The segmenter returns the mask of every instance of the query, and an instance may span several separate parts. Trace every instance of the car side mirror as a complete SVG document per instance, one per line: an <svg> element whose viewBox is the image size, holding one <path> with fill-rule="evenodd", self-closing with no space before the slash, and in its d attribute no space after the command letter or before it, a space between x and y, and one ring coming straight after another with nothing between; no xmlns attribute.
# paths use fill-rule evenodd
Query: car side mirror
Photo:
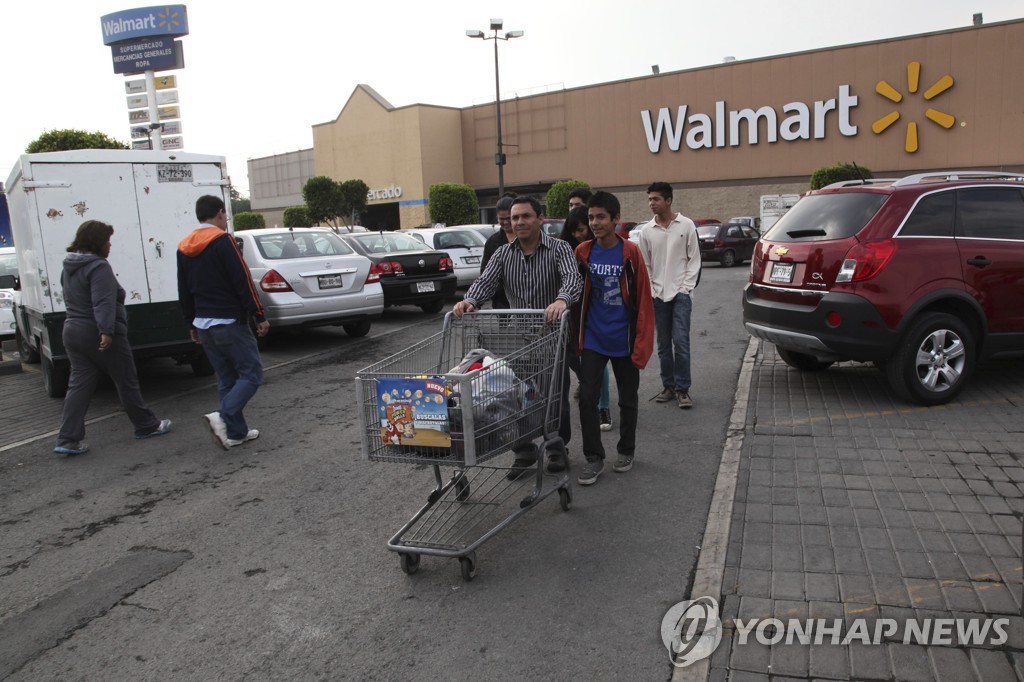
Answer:
<svg viewBox="0 0 1024 682"><path fill-rule="evenodd" d="M0 289L9 289L20 290L20 278L14 275L2 275L0 278Z"/></svg>
<svg viewBox="0 0 1024 682"><path fill-rule="evenodd" d="M235 237L235 242L240 252L244 252L244 245L243 240L239 237Z"/></svg>

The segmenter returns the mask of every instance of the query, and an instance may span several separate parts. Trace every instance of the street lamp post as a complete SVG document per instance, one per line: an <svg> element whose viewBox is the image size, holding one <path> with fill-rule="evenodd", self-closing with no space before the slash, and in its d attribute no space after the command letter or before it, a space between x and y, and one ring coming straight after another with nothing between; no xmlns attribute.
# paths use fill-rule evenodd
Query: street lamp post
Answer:
<svg viewBox="0 0 1024 682"><path fill-rule="evenodd" d="M500 77L498 55L498 40L506 41L523 36L524 32L520 30L505 32L504 36L497 35L504 25L502 19L490 19L490 28L494 33L489 37L479 30L467 30L466 35L471 38L494 41L495 83L496 95L495 99L497 146L495 157L495 162L498 167L498 193L499 197L504 194L504 176L503 167L506 161L506 157L503 151L503 144L501 118L500 93Z"/></svg>

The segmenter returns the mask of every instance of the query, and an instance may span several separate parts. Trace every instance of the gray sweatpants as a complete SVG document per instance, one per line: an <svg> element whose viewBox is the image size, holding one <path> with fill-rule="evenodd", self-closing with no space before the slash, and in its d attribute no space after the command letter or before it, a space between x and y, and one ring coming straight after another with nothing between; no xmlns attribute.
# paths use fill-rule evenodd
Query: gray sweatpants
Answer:
<svg viewBox="0 0 1024 682"><path fill-rule="evenodd" d="M144 435L159 427L160 421L149 408L142 397L130 344L126 336L115 334L110 348L103 352L99 351L99 332L95 325L69 321L64 324L63 341L71 363L71 371L68 389L63 406L62 422L57 439L57 446L67 446L79 443L85 437L85 416L101 373L110 377L115 386L122 406L134 426L136 436Z"/></svg>

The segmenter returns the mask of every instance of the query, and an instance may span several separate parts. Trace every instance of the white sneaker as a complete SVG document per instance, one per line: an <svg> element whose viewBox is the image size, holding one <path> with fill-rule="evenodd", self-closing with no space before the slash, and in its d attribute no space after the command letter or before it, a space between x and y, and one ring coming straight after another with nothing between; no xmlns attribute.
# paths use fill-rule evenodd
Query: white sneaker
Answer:
<svg viewBox="0 0 1024 682"><path fill-rule="evenodd" d="M166 434L170 429L173 423L168 419L163 419L153 431L142 435L136 435L135 439L145 439Z"/></svg>
<svg viewBox="0 0 1024 682"><path fill-rule="evenodd" d="M220 447L226 450L229 446L226 425L219 413L217 411L204 415L208 423L214 442Z"/></svg>
<svg viewBox="0 0 1024 682"><path fill-rule="evenodd" d="M226 447L233 447L258 438L260 434L259 430L255 429L250 429L244 439L225 439L225 443Z"/></svg>

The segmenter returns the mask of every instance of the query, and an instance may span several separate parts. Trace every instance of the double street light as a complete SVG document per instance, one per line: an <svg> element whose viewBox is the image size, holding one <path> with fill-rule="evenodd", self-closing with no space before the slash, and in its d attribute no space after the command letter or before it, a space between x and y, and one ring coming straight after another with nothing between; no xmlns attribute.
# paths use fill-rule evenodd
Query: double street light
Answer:
<svg viewBox="0 0 1024 682"><path fill-rule="evenodd" d="M490 19L490 28L493 32L493 36L486 36L484 32L479 30L466 30L467 37L494 41L495 83L496 96L495 100L497 135L497 148L495 156L495 162L498 167L498 192L499 198L504 192L504 178L503 167L506 161L506 157L503 151L503 145L501 121L500 90L500 83L498 53L498 40L505 41L523 36L524 32L520 30L505 32L503 36L499 35L503 25L502 19Z"/></svg>

